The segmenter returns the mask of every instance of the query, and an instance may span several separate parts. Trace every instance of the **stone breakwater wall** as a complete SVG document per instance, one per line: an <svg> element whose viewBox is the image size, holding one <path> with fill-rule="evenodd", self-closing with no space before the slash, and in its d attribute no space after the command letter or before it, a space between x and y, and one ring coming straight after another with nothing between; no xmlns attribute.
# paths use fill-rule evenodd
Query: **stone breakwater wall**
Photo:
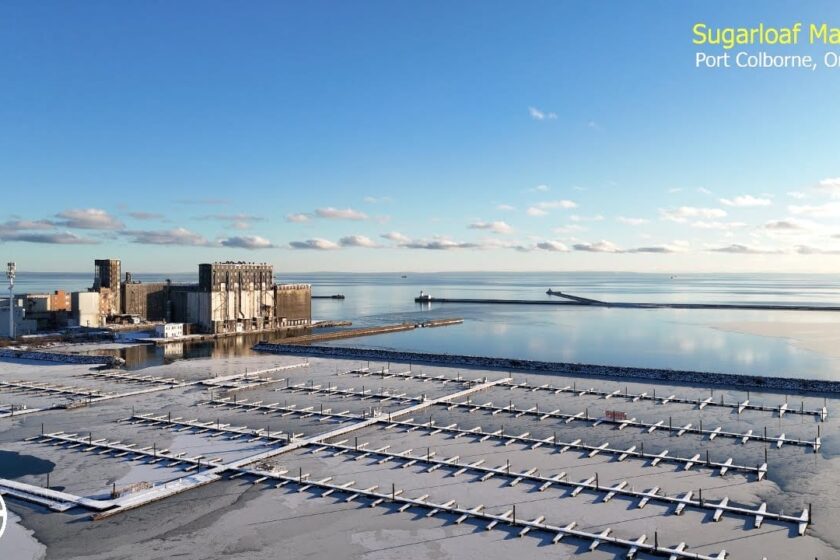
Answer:
<svg viewBox="0 0 840 560"><path fill-rule="evenodd" d="M316 346L260 343L255 346L254 350L272 353L285 353L337 358L409 363L423 363L462 367L521 371L575 376L635 380L651 380L682 385L706 385L787 393L831 393L840 394L840 381L773 377L694 371L538 361L507 358L395 351L363 348Z"/></svg>
<svg viewBox="0 0 840 560"><path fill-rule="evenodd" d="M112 356L90 355L59 353L35 351L4 349L0 351L0 358L5 358L46 361L73 364L79 364L106 365L114 367L119 366L124 364L124 359Z"/></svg>

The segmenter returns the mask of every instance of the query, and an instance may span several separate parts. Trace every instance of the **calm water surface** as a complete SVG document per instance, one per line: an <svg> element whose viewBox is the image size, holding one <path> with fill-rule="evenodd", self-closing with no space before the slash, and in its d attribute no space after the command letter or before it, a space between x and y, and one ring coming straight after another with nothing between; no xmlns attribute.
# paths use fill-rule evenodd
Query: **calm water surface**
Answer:
<svg viewBox="0 0 840 560"><path fill-rule="evenodd" d="M445 317L464 317L464 325L332 342L336 345L513 357L546 360L818 378L840 378L840 360L799 348L786 339L733 333L720 330L716 325L745 322L821 322L828 329L840 329L840 313L822 312L640 309L450 304L417 305L413 300L421 289L441 297L546 299L545 290L549 287L582 296L605 300L645 302L770 303L821 305L840 305L840 275L671 275L612 273L477 273L405 274L344 274L322 273L279 275L277 281L310 282L316 295L345 294L346 300L313 300L313 319L345 319L362 326ZM142 347L122 351L131 367L140 368L174 359L249 354L251 345L263 336L162 348ZM59 289L82 289L90 285L93 274L18 274L19 292ZM169 278L176 282L196 281L194 274L134 274L136 279L147 281Z"/></svg>

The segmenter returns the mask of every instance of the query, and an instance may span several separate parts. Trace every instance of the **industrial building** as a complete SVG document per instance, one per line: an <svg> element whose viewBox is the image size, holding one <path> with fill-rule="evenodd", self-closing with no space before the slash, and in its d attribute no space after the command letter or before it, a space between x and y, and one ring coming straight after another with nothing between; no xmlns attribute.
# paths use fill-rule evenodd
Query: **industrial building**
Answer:
<svg viewBox="0 0 840 560"><path fill-rule="evenodd" d="M120 288L121 268L121 261L114 259L97 259L95 262L95 274L94 278L93 291L98 292L100 296L99 303L100 308L99 313L101 315L103 322L109 317L117 316L121 310L120 299L121 292Z"/></svg>
<svg viewBox="0 0 840 560"><path fill-rule="evenodd" d="M289 327L305 327L311 323L311 287L307 284L275 284L273 266L264 263L222 262L199 264L199 283L145 282L135 281L130 273L126 273L124 282L114 283L115 274L120 274L121 264L119 260L95 260L95 276L92 292L100 295L98 307L102 320L116 321L120 318L135 317L147 321L170 323L184 323L186 332L210 334L244 333L274 330Z"/></svg>

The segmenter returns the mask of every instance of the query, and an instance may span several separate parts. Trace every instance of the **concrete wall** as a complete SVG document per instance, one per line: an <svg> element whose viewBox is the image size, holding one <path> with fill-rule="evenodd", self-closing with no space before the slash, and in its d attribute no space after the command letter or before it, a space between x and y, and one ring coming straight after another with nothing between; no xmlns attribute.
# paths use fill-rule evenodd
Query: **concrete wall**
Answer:
<svg viewBox="0 0 840 560"><path fill-rule="evenodd" d="M275 286L275 314L279 318L287 325L307 325L311 323L311 287L307 284L287 284Z"/></svg>
<svg viewBox="0 0 840 560"><path fill-rule="evenodd" d="M139 316L151 321L167 321L168 317L168 283L123 283L121 287L121 297L122 313Z"/></svg>
<svg viewBox="0 0 840 560"><path fill-rule="evenodd" d="M101 327L102 325L100 310L100 294L97 292L74 292L71 294L72 320L76 325L84 327Z"/></svg>

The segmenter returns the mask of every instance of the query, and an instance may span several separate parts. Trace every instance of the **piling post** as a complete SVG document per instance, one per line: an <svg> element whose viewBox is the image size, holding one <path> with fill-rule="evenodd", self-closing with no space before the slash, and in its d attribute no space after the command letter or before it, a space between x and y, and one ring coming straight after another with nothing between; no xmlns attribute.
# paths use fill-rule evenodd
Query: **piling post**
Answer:
<svg viewBox="0 0 840 560"><path fill-rule="evenodd" d="M658 531L655 531L654 534L654 552L658 552L659 548L658 541Z"/></svg>
<svg viewBox="0 0 840 560"><path fill-rule="evenodd" d="M392 498L391 496L392 501L395 501L395 483L392 483Z"/></svg>
<svg viewBox="0 0 840 560"><path fill-rule="evenodd" d="M41 435L44 435L44 425L42 422L41 427Z"/></svg>
<svg viewBox="0 0 840 560"><path fill-rule="evenodd" d="M706 453L706 462L707 466L710 465L710 458L709 451L707 448Z"/></svg>
<svg viewBox="0 0 840 560"><path fill-rule="evenodd" d="M516 525L516 504L513 504L512 515L512 524L515 525Z"/></svg>
<svg viewBox="0 0 840 560"><path fill-rule="evenodd" d="M596 490L599 489L599 476L597 472L595 474L595 486Z"/></svg>
<svg viewBox="0 0 840 560"><path fill-rule="evenodd" d="M506 469L507 475L510 475L510 460L508 459L506 459Z"/></svg>
<svg viewBox="0 0 840 560"><path fill-rule="evenodd" d="M358 451L358 436L354 437L354 450L357 451Z"/></svg>
<svg viewBox="0 0 840 560"><path fill-rule="evenodd" d="M50 487L50 473L47 473L47 477L46 488L49 489Z"/></svg>

